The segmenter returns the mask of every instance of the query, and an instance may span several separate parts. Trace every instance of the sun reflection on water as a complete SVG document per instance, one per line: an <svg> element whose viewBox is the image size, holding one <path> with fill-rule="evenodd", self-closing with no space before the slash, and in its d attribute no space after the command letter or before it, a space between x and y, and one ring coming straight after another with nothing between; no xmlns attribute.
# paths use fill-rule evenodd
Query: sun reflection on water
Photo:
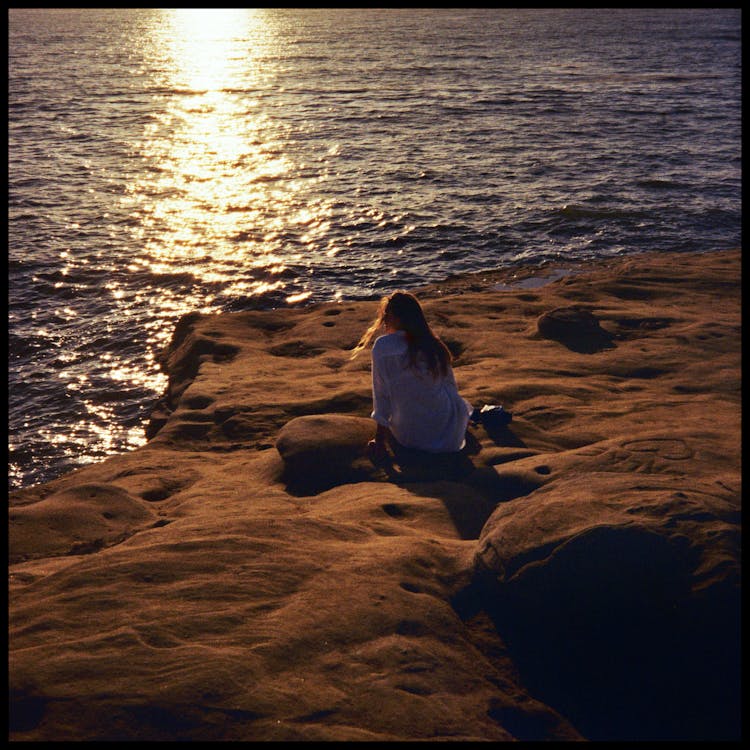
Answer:
<svg viewBox="0 0 750 750"><path fill-rule="evenodd" d="M278 29L273 11L237 9L204 10L170 9L154 11L149 32L140 39L152 106L138 139L128 141L132 158L112 180L118 187L125 178L121 210L103 213L104 228L113 239L125 230L134 250L127 263L115 268L97 291L114 307L113 321L96 334L103 348L93 368L83 362L79 351L60 351L57 374L76 413L62 414L39 431L39 442L70 456L79 465L128 448L144 445L142 393L163 394L168 378L156 365L157 354L170 342L176 321L188 312L218 313L228 301L269 294L293 306L310 298L305 281L312 256L331 258L341 249L330 240L332 205L315 193L317 183L328 178L325 160L338 157L340 147L324 144L320 154L301 158L297 130L305 126L279 118L279 97L287 96L279 82ZM66 330L48 337L59 347L68 329L87 325L70 305L61 305L55 313ZM61 254L63 267L54 287L71 287L78 264L89 261L65 250ZM122 337L114 328L140 327L138 336ZM107 246L98 248L95 261L106 264ZM123 425L120 412L125 402L132 416ZM69 231L79 231L79 224L71 221Z"/></svg>
<svg viewBox="0 0 750 750"><path fill-rule="evenodd" d="M303 191L312 181L298 179L300 168L288 150L289 127L276 120L260 100L272 90L275 72L264 52L274 39L273 15L266 11L239 9L205 10L166 10L163 24L155 31L154 44L160 44L166 74L155 96L160 100L161 115L148 125L139 148L146 167L131 183L126 197L135 226L134 233L142 248L141 265L154 274L188 274L217 292L199 299L189 288L175 289L172 300L154 300L172 321L176 307L183 311L216 311L222 298L255 295L286 288L283 275L290 260L300 260L299 250L315 251L330 227L327 207L308 200ZM307 298L299 292L287 296L290 303Z"/></svg>

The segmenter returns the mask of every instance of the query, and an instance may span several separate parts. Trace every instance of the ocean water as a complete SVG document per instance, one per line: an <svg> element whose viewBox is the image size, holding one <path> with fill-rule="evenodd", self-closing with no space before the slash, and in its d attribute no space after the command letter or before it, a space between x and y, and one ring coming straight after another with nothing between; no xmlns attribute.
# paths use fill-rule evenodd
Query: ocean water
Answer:
<svg viewBox="0 0 750 750"><path fill-rule="evenodd" d="M182 314L195 310L214 312L376 297L395 288L415 286L461 272L657 251L707 251L739 246L741 218L741 14L739 9L354 9L348 10L10 9L9 25L9 489L46 481L76 467L142 445L150 409L167 384L154 359Z"/></svg>

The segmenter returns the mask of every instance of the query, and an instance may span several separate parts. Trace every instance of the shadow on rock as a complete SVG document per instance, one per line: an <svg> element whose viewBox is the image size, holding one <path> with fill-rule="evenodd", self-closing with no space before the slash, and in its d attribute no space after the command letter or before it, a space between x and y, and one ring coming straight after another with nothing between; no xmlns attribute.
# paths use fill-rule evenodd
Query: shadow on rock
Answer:
<svg viewBox="0 0 750 750"><path fill-rule="evenodd" d="M476 465L466 450L457 453L437 455L396 447L393 456L381 465L390 481L406 486L415 494L440 499L444 504L461 538L466 539L478 539L484 525L498 504L526 495L538 488L542 483L528 476L529 472L514 472L507 470L501 474L491 466Z"/></svg>
<svg viewBox="0 0 750 750"><path fill-rule="evenodd" d="M537 323L538 332L544 338L557 341L572 351L579 353L592 354L607 349L614 348L613 337L609 332L602 328L597 318L587 309L576 306L557 308L541 315Z"/></svg>
<svg viewBox="0 0 750 750"><path fill-rule="evenodd" d="M478 568L473 584L454 597L453 608L465 621L485 609L515 662L525 685L534 696L567 717L586 738L593 741L692 740L738 740L740 735L740 626L739 597L731 585L714 586L697 595L690 590L690 572L694 564L689 547L642 529L623 527L600 527L587 530L554 551L546 560L531 561L501 582L494 573Z"/></svg>
<svg viewBox="0 0 750 750"><path fill-rule="evenodd" d="M515 434L509 426L497 426L485 425L484 428L487 434L490 438L497 446L512 447L527 447L525 443Z"/></svg>
<svg viewBox="0 0 750 750"><path fill-rule="evenodd" d="M362 482L390 482L406 486L414 494L441 499L462 539L476 539L497 504L528 494L540 486L538 479L527 472L516 472L506 469L500 473L491 466L476 465L472 459L481 449L479 441L468 431L466 447L459 452L438 454L407 448L392 440L386 457L374 465L366 455L367 444L375 432L372 421L364 418L339 415L314 415L295 418L286 424L279 433L276 446L284 462L281 478L290 494L301 496L311 496L343 484ZM507 446L524 446L506 426L496 428L497 443Z"/></svg>
<svg viewBox="0 0 750 750"><path fill-rule="evenodd" d="M443 503L461 539L477 539L484 525L498 503L487 489L474 481L477 471L467 453L445 454L439 456L410 451L407 457L400 453L396 462L389 459L387 463L388 478L395 483L405 486L412 494L438 499Z"/></svg>
<svg viewBox="0 0 750 750"><path fill-rule="evenodd" d="M342 485L362 482L387 481L388 477L383 471L373 466L367 458L359 458L347 463L343 462L325 465L303 466L297 465L285 466L280 478L284 482L287 492L293 496L304 497L316 495L338 486Z"/></svg>

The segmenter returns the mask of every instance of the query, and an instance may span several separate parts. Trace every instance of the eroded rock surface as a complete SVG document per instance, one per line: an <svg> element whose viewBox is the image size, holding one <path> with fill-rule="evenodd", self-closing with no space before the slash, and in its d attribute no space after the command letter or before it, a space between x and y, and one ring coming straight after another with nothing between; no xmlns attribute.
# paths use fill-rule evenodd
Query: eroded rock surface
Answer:
<svg viewBox="0 0 750 750"><path fill-rule="evenodd" d="M376 312L376 302L331 304L302 309L186 316L162 358L170 379L144 447L11 495L9 514L9 738L14 741L80 740L401 740L738 739L740 729L739 654L741 379L740 252L650 256L604 262L534 290L494 289L498 276L484 273L418 291L432 325L451 347L459 389L474 405L502 404L513 413L512 425L491 435L475 429L478 450L448 472L426 465L392 475L361 457L372 425L369 358L351 359L351 349ZM543 337L538 321L550 312L575 306L590 311L607 346L576 347L564 336Z"/></svg>

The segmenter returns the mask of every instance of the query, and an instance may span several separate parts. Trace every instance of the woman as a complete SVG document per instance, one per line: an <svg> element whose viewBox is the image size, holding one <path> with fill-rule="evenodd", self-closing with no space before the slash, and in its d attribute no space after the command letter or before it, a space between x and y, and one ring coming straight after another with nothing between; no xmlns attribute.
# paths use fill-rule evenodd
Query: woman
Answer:
<svg viewBox="0 0 750 750"><path fill-rule="evenodd" d="M433 453L456 453L464 447L467 427L473 407L459 395L451 364L452 356L444 343L433 333L415 296L398 290L382 300L377 316L354 349L352 358L356 357L371 341L382 324L386 333L376 339L372 349L373 419L377 422L376 437L369 445L370 456L375 462L385 458L387 441L397 451L401 446Z"/></svg>

